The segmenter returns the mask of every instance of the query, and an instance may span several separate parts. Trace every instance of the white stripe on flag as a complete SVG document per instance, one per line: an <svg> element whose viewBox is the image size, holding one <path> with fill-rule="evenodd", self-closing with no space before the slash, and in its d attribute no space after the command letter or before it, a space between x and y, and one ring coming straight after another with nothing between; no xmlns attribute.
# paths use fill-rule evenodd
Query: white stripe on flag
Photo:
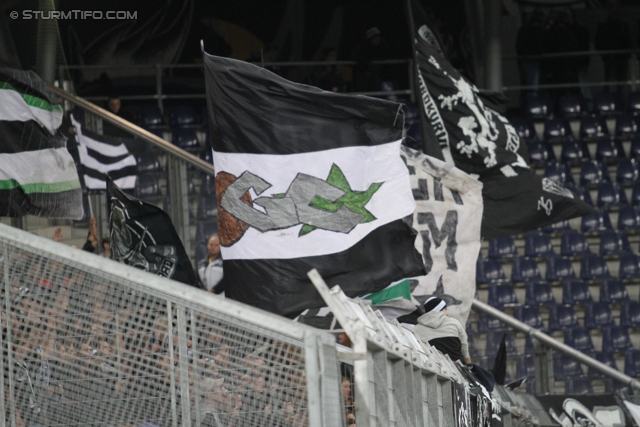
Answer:
<svg viewBox="0 0 640 427"><path fill-rule="evenodd" d="M251 226L241 239L231 246L222 248L223 259L289 259L330 254L346 250L377 228L413 213L415 204L411 189L408 171L399 154L401 140L376 146L357 146L300 154L278 155L225 153L214 152L214 162L218 172L226 172L238 177L247 170L272 185L259 196L266 197L286 192L298 174L302 173L326 180L334 163L340 168L354 191L366 191L372 183L384 183L365 206L376 218L372 222L357 224L348 234L318 229L299 237L301 225L283 229L261 232Z"/></svg>
<svg viewBox="0 0 640 427"><path fill-rule="evenodd" d="M102 180L98 179L85 175L84 176L85 185L87 189L96 190L106 190L106 180ZM124 189L133 189L135 186L137 177L134 175L128 176L118 179L114 180L114 182L119 188Z"/></svg>
<svg viewBox="0 0 640 427"><path fill-rule="evenodd" d="M105 156L110 157L116 157L124 155L131 154L130 153L124 143L122 143L116 146L98 141L87 136L83 134L77 134L83 144L89 149L93 150Z"/></svg>
<svg viewBox="0 0 640 427"><path fill-rule="evenodd" d="M80 143L79 150L81 162L83 166L94 170L102 173L106 173L122 169L128 166L136 166L136 161L134 156L130 155L122 160L116 163L106 165L99 162L88 154L86 146Z"/></svg>
<svg viewBox="0 0 640 427"><path fill-rule="evenodd" d="M60 126L62 122L63 115L61 110L50 111L28 105L22 97L20 93L14 90L6 89L0 89L0 120L7 121L18 121L25 122L30 120L34 120L49 131L53 135Z"/></svg>
<svg viewBox="0 0 640 427"><path fill-rule="evenodd" d="M36 183L44 183L49 184L74 180L78 180L78 175L74 161L67 149L63 148L54 148L16 153L8 153L0 154L0 180L4 180L13 179L22 185Z"/></svg>

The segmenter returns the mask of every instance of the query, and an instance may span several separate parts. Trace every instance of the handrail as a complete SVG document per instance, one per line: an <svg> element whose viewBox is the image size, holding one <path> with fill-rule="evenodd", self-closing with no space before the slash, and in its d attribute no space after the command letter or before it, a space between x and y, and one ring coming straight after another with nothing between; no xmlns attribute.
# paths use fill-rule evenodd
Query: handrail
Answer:
<svg viewBox="0 0 640 427"><path fill-rule="evenodd" d="M183 160L198 169L210 175L215 176L215 170L212 165L193 155L181 149L167 141L157 136L138 126L133 124L110 112L94 104L50 84L49 88L58 96L95 114L110 123L158 147L164 151Z"/></svg>
<svg viewBox="0 0 640 427"><path fill-rule="evenodd" d="M633 389L640 390L640 381L637 380L612 368L607 365L572 348L563 343L559 342L550 336L506 314L483 302L474 299L472 303L473 307L519 331L523 332L536 339L548 346L576 360L581 363L593 368L617 381L627 385Z"/></svg>
<svg viewBox="0 0 640 427"><path fill-rule="evenodd" d="M562 57L562 58L570 56L574 57L585 56L604 55L602 56L611 55L629 54L640 53L640 49L618 49L614 50L598 50L578 51L574 51L542 54L538 55L515 55L503 56L503 59L510 59L508 60L519 59L525 60L530 59L545 59Z"/></svg>

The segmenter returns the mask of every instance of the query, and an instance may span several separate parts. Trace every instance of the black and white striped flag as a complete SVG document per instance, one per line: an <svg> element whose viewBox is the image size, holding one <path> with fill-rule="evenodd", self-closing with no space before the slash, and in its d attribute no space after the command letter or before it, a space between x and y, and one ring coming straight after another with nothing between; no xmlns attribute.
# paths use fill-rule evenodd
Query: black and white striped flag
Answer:
<svg viewBox="0 0 640 427"><path fill-rule="evenodd" d="M90 190L106 190L106 173L110 176L118 187L122 189L134 189L136 182L136 169L137 163L135 158L128 150L122 139L118 138L113 138L95 133L83 127L82 118L72 115L71 119L76 132L76 136L78 143L78 149L86 188Z"/></svg>

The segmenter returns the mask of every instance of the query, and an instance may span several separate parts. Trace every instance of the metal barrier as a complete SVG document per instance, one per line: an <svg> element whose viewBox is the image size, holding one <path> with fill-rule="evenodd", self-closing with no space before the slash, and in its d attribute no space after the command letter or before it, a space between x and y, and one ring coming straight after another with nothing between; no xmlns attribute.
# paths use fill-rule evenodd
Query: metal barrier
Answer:
<svg viewBox="0 0 640 427"><path fill-rule="evenodd" d="M229 300L4 225L0 225L0 277L2 281L2 336L3 362L0 380L0 422L2 426L144 425L149 426L309 426L326 427L344 425L339 368L334 337L329 334Z"/></svg>

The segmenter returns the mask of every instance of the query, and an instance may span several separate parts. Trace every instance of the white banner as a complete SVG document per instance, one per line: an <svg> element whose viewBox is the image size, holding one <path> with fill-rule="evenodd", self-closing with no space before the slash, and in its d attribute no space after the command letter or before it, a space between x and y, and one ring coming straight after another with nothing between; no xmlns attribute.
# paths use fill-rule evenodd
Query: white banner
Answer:
<svg viewBox="0 0 640 427"><path fill-rule="evenodd" d="M448 312L465 325L476 289L476 263L480 249L480 230L483 211L482 192L482 183L452 165L402 146L402 154L406 161L410 173L411 185L416 203L416 208L413 214L412 225L418 232L416 247L422 255L427 275L410 279L412 296L422 304L428 297L435 295L446 300Z"/></svg>

